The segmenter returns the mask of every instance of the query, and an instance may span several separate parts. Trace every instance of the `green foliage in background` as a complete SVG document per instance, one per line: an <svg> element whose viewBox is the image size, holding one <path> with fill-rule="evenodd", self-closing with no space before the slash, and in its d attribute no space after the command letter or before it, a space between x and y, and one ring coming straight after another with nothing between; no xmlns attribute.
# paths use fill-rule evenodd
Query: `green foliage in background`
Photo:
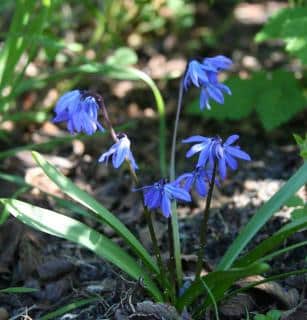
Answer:
<svg viewBox="0 0 307 320"><path fill-rule="evenodd" d="M306 133L304 138L296 134L294 134L294 138L300 149L300 156L305 160L307 160L307 133Z"/></svg>
<svg viewBox="0 0 307 320"><path fill-rule="evenodd" d="M263 71L254 73L250 79L243 80L236 77L232 77L225 82L232 90L232 96L225 96L225 104L222 105L212 102L212 109L208 111L200 111L198 99L186 106L186 112L193 115L201 115L206 118L214 118L220 120L228 119L229 120L239 120L253 113L257 114L264 128L270 130L275 128L291 119L296 113L304 109L306 102L301 89L293 74L282 70L278 70L273 72L269 73Z"/></svg>
<svg viewBox="0 0 307 320"><path fill-rule="evenodd" d="M287 52L301 60L303 64L307 64L307 32L306 34L307 26L307 6L302 6L304 7L286 8L282 9L272 16L261 31L256 35L255 40L259 43L267 40L274 39L282 39L285 43L285 48Z"/></svg>
<svg viewBox="0 0 307 320"><path fill-rule="evenodd" d="M266 313L268 314L265 315L259 314L255 315L254 320L279 320L282 314L281 311L277 310L272 310Z"/></svg>

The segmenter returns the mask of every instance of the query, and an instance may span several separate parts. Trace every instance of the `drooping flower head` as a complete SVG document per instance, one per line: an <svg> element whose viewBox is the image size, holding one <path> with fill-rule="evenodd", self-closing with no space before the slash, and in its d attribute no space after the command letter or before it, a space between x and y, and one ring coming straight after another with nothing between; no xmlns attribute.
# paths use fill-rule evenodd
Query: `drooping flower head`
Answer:
<svg viewBox="0 0 307 320"><path fill-rule="evenodd" d="M97 130L104 131L104 129L101 125L98 120L98 116L99 104L96 97L92 94L87 91L79 90L74 90L68 92L61 96L56 105L55 110L56 115L53 120L54 123L61 122L67 122L67 128L70 133L80 133L82 132L88 135L91 135L97 131Z"/></svg>
<svg viewBox="0 0 307 320"><path fill-rule="evenodd" d="M221 178L224 179L226 178L227 170L227 166L233 170L237 170L238 164L236 158L244 160L251 160L250 156L236 145L232 145L239 139L239 135L230 135L224 143L220 137L214 137L212 138L200 136L193 136L186 139L181 142L186 143L196 143L189 150L186 154L186 157L189 158L199 152L199 156L197 166L204 167L208 164L212 167L215 161L217 161L219 173Z"/></svg>
<svg viewBox="0 0 307 320"><path fill-rule="evenodd" d="M210 109L211 107L209 103L210 99L215 101L220 104L224 104L224 98L223 93L231 94L231 90L225 85L218 82L218 74L220 71L229 69L232 64L232 60L222 55L219 55L211 58L206 58L201 62L194 59L189 62L188 66L183 79L183 84L185 91L192 84L198 88L201 88L200 101L200 109L202 110L205 108Z"/></svg>
<svg viewBox="0 0 307 320"><path fill-rule="evenodd" d="M194 186L197 192L201 197L205 197L207 194L208 190L207 185L209 185L211 181L213 172L212 171L212 170L207 168L198 166L191 172L182 174L175 180L175 184L182 187L187 191L190 192L193 187ZM218 185L220 185L216 177L214 183Z"/></svg>
<svg viewBox="0 0 307 320"><path fill-rule="evenodd" d="M129 161L133 169L134 170L138 169L138 167L136 163L132 153L130 149L131 143L129 139L126 134L122 133L121 133L117 135L118 141L110 147L110 149L101 155L98 161L104 163L108 163L108 162L111 156L112 160L112 163L114 168L119 168L125 160Z"/></svg>
<svg viewBox="0 0 307 320"><path fill-rule="evenodd" d="M171 216L171 202L174 200L179 200L187 202L191 202L191 197L189 193L184 189L180 187L173 183L167 183L165 179L161 179L161 180L157 182L152 185L142 187L138 190L143 190L144 204L148 209L153 210L160 209L164 216L167 218Z"/></svg>

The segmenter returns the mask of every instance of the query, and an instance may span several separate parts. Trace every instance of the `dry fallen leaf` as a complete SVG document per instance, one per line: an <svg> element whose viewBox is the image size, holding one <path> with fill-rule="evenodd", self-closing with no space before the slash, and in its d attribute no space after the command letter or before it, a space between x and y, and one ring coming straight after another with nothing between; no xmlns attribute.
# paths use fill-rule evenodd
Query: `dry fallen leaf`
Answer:
<svg viewBox="0 0 307 320"><path fill-rule="evenodd" d="M299 299L299 295L297 290L295 289L291 289L287 291L280 285L276 282L273 281L260 284L254 287L256 289L261 291L262 292L267 294L275 299L281 304L287 308L291 308L295 307L298 303ZM236 283L241 287L245 287L255 282L265 280L265 278L259 275L255 275L257 276L251 276L241 280Z"/></svg>

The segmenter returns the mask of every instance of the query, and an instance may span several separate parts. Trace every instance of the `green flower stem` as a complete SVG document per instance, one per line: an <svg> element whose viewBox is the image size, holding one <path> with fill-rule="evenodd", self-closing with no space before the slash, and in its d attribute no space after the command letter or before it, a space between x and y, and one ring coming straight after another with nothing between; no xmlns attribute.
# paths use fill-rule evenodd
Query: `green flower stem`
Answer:
<svg viewBox="0 0 307 320"><path fill-rule="evenodd" d="M203 216L203 219L201 223L200 230L200 244L198 254L198 258L196 268L195 281L199 280L203 264L204 252L205 247L206 243L208 224L210 210L210 206L214 187L217 165L217 161L215 161L214 164L212 176L208 193L206 201L206 205Z"/></svg>
<svg viewBox="0 0 307 320"><path fill-rule="evenodd" d="M174 248L173 235L172 222L171 217L167 219L168 221L168 239L169 247L168 245L169 253L169 275L170 287L174 296L176 296L177 288L176 274L175 265Z"/></svg>
<svg viewBox="0 0 307 320"><path fill-rule="evenodd" d="M181 258L180 240L179 233L178 216L175 203L173 203L172 208L172 213L171 222L172 226L173 246L173 252L175 261L176 275L176 279L178 284L178 288L180 288L182 283L183 276ZM175 121L173 134L171 151L170 170L170 181L174 180L176 175L175 170L176 146L177 134L180 115L182 107L183 91L183 83L181 80L178 99L176 116Z"/></svg>
<svg viewBox="0 0 307 320"><path fill-rule="evenodd" d="M167 276L167 271L163 262L160 251L153 224L151 214L145 206L144 207L144 214L146 219L150 234L153 246L154 253L160 270L160 282L163 289L164 289L163 292L166 298L170 298L170 302L175 303L175 296L171 283L168 281Z"/></svg>
<svg viewBox="0 0 307 320"><path fill-rule="evenodd" d="M153 80L145 73L141 71L131 67L126 69L132 74L135 75L141 79L149 86L153 93L156 104L159 117L159 158L161 174L162 176L166 175L167 166L166 161L166 127L165 108L165 104L162 96L157 86Z"/></svg>

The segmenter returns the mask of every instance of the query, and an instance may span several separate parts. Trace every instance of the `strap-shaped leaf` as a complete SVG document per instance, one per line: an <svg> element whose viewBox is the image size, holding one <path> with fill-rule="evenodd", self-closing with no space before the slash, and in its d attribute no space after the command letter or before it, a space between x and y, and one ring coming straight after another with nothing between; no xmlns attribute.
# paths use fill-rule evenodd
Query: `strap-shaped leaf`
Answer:
<svg viewBox="0 0 307 320"><path fill-rule="evenodd" d="M246 266L265 256L269 252L283 243L283 241L294 233L307 228L307 217L303 218L300 218L286 225L273 235L263 241L253 249L244 256L236 261L234 265L236 267L241 267Z"/></svg>
<svg viewBox="0 0 307 320"><path fill-rule="evenodd" d="M156 264L152 258L143 246L124 224L86 192L85 192L78 187L70 180L61 173L52 165L45 160L40 154L36 152L32 152L34 158L37 164L42 168L45 173L61 190L63 192L70 197L87 208L91 210L96 214L125 240L126 243L129 244L134 251L151 270L156 273L159 273L159 270Z"/></svg>
<svg viewBox="0 0 307 320"><path fill-rule="evenodd" d="M10 199L2 199L0 200L6 207L8 211L18 219L27 225L34 228L49 234L60 237L78 244L89 249L99 256L107 260L112 263L135 279L138 280L142 278L147 289L157 301L161 301L162 299L160 291L144 269L139 266L135 260L116 244L106 237L84 224L74 219L47 209L41 208L18 200Z"/></svg>
<svg viewBox="0 0 307 320"><path fill-rule="evenodd" d="M227 251L219 263L217 269L220 270L225 270L230 268L236 259L249 242L255 235L259 230L273 215L277 211L278 211L295 192L306 183L307 179L307 162L305 162L289 180L285 183L281 189L270 198L257 212L245 227L241 231L239 235L228 249Z"/></svg>

